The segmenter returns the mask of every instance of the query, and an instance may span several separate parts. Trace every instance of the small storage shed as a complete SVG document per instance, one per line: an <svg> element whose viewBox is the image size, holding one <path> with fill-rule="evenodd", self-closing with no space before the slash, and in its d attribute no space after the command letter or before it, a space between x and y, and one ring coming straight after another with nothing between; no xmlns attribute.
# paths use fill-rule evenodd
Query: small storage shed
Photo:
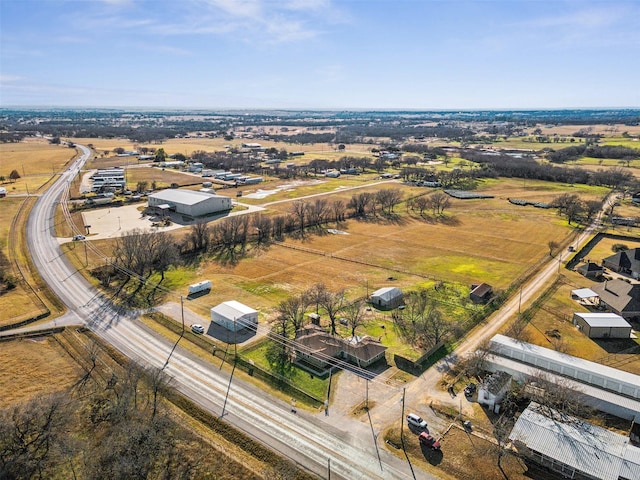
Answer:
<svg viewBox="0 0 640 480"><path fill-rule="evenodd" d="M258 321L258 312L255 310L239 302L232 300L220 304L211 308L211 318L212 322L221 326L231 331L236 332L244 328L256 329Z"/></svg>
<svg viewBox="0 0 640 480"><path fill-rule="evenodd" d="M385 287L375 291L371 296L371 304L379 308L388 309L395 308L403 304L403 293L398 287Z"/></svg>
<svg viewBox="0 0 640 480"><path fill-rule="evenodd" d="M500 403L506 394L510 389L512 376L504 371L500 371L490 375L483 380L478 389L478 403L482 404L493 410L497 413L496 405Z"/></svg>
<svg viewBox="0 0 640 480"><path fill-rule="evenodd" d="M471 285L470 299L477 304L482 304L486 303L490 300L493 295L493 291L491 285L484 283L479 284L475 284Z"/></svg>
<svg viewBox="0 0 640 480"><path fill-rule="evenodd" d="M579 312L574 314L573 323L590 338L629 338L631 333L631 325L622 317L614 313L587 313Z"/></svg>

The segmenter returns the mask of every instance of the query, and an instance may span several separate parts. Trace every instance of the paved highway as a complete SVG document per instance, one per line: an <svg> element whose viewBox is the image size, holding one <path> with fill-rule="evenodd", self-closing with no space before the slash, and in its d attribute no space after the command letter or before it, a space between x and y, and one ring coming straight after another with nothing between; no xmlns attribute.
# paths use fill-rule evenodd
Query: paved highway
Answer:
<svg viewBox="0 0 640 480"><path fill-rule="evenodd" d="M362 423L355 420L340 430L321 422L312 415L301 411L297 414L291 413L289 404L270 398L254 386L234 378L225 412L225 419L321 477L326 477L330 458L331 479L402 479L411 478L410 466L381 448L379 462L375 447ZM128 357L144 365L161 367L165 364L173 345L128 315L121 314L73 268L61 251L55 236L54 215L57 204L65 199L69 184L92 153L85 146L77 145L83 153L37 201L27 224L27 239L36 268L69 310L59 323L83 323ZM172 379L171 384L183 394L214 414L220 415L230 376L178 347L173 354L165 370ZM435 478L421 471L420 478ZM363 429L368 442L361 441Z"/></svg>

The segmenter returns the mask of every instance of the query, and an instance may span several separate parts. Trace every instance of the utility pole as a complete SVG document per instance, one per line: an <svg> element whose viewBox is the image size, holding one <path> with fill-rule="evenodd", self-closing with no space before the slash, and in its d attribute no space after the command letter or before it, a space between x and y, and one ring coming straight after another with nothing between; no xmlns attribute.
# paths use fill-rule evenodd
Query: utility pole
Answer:
<svg viewBox="0 0 640 480"><path fill-rule="evenodd" d="M368 401L368 396L369 386L368 388L369 383L369 379L367 377L366 380L366 392L365 407L367 411L369 410Z"/></svg>

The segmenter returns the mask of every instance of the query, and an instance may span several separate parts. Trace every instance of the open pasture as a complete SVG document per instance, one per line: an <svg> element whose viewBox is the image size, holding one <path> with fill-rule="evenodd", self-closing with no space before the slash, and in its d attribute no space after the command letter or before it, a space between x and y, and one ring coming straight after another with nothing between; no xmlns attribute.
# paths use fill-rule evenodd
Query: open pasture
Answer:
<svg viewBox="0 0 640 480"><path fill-rule="evenodd" d="M29 317L41 313L41 309L33 301L28 291L24 288L24 284L18 281L15 287L0 296L0 325L17 322ZM9 251L9 235L16 235L12 230L13 220L23 206L24 198L16 197L15 198L7 197L0 200L0 250L9 263L9 271L16 279L20 279L18 270L15 267L13 253ZM17 242L17 238L13 239Z"/></svg>
<svg viewBox="0 0 640 480"><path fill-rule="evenodd" d="M53 336L39 338L14 340L0 343L0 404L4 407L29 400L39 395L48 394L70 387L79 377L80 369L76 362L70 357Z"/></svg>
<svg viewBox="0 0 640 480"><path fill-rule="evenodd" d="M302 161L307 162L315 158L334 160L344 156L372 156L370 144L345 144L345 150L338 150L335 146L324 143L306 144L297 144L257 139L238 138L228 141L221 138L184 138L168 139L160 143L139 143L130 141L126 139L117 139L76 138L72 141L85 145L91 144L99 157L103 152L108 151L112 154L114 149L120 147L126 150L132 150L144 147L157 149L163 148L167 154L181 153L189 157L196 151L202 150L208 152L225 151L227 145L238 149L242 148L242 143L259 143L266 148L285 149L289 152L306 152L304 157L293 157L292 161ZM124 161L128 157L119 157ZM129 158L135 161L136 157Z"/></svg>
<svg viewBox="0 0 640 480"><path fill-rule="evenodd" d="M302 239L288 239L282 244L276 244L264 249L252 249L249 255L236 263L221 264L210 262L201 266L197 278L211 279L214 284L213 292L205 298L213 304L233 297L266 307L274 305L291 294L298 293L316 283L324 283L332 290L346 289L350 298L363 296L382 286L392 285L407 289L422 286L435 278L466 285L480 281L491 283L497 289L507 288L510 283L548 253L548 240L561 241L570 232L556 220L554 212L516 206L495 199L491 200L454 201L448 214L449 222L436 222L405 216L396 222L348 221L338 227L347 235L322 234L317 236L310 232ZM493 203L493 209L482 202ZM480 212L474 208L483 206Z"/></svg>
<svg viewBox="0 0 640 480"><path fill-rule="evenodd" d="M29 138L17 143L0 143L0 175L6 177L6 181L2 184L9 194L20 193L35 193L55 175L65 169L69 161L76 156L76 150L60 145L53 145L43 139ZM14 182L9 181L9 175L15 169L21 177Z"/></svg>

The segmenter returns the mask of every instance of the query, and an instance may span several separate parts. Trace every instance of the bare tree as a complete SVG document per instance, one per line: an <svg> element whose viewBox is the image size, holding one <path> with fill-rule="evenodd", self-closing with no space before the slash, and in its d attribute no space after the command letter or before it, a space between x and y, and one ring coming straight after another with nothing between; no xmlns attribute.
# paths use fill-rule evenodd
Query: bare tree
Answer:
<svg viewBox="0 0 640 480"><path fill-rule="evenodd" d="M430 202L426 196L420 196L415 198L414 197L412 204L413 207L419 210L420 217L421 216L423 216L424 212L427 208L430 208Z"/></svg>
<svg viewBox="0 0 640 480"><path fill-rule="evenodd" d="M366 216L371 207L371 205L375 200L375 194L368 192L361 192L363 193L354 194L347 205L347 208L353 209L355 217L359 217L361 218Z"/></svg>
<svg viewBox="0 0 640 480"><path fill-rule="evenodd" d="M321 198L317 198L310 204L308 208L308 212L309 224L314 226L318 226L323 224L326 220L329 210L328 200Z"/></svg>
<svg viewBox="0 0 640 480"><path fill-rule="evenodd" d="M320 304L329 317L330 323L331 334L335 335L337 331L336 328L336 324L338 319L338 315L343 311L347 303L344 290L333 292L326 290L324 295L320 299Z"/></svg>
<svg viewBox="0 0 640 480"><path fill-rule="evenodd" d="M443 192L438 192L431 194L428 198L428 205L433 211L433 215L439 215L443 214L445 209L449 207L451 202L449 196Z"/></svg>
<svg viewBox="0 0 640 480"><path fill-rule="evenodd" d="M291 208L291 212L296 219L298 224L298 228L301 235L304 236L305 229L307 225L307 219L309 214L310 206L308 202L304 200L298 200L293 202Z"/></svg>
<svg viewBox="0 0 640 480"><path fill-rule="evenodd" d="M364 300L358 300L344 307L344 313L347 320L347 323L351 330L351 337L354 338L356 329L364 323Z"/></svg>
<svg viewBox="0 0 640 480"><path fill-rule="evenodd" d="M388 215L391 215L395 206L402 201L402 192L398 189L382 189L377 192L375 197L376 201L380 206L382 211Z"/></svg>
<svg viewBox="0 0 640 480"><path fill-rule="evenodd" d="M193 251L205 251L208 249L210 240L210 232L209 228L208 223L202 220L200 220L191 225L188 238L190 244Z"/></svg>
<svg viewBox="0 0 640 480"><path fill-rule="evenodd" d="M553 252L557 249L559 245L556 241L552 240L550 240L547 245L548 245L549 251L549 255L552 256L553 256Z"/></svg>
<svg viewBox="0 0 640 480"><path fill-rule="evenodd" d="M346 212L346 206L343 200L337 200L332 203L333 217L334 221L337 223L344 221Z"/></svg>
<svg viewBox="0 0 640 480"><path fill-rule="evenodd" d="M60 393L49 396L37 397L31 401L11 408L0 410L0 477L8 480L30 478L50 478L53 474L55 465L60 461L60 446L65 440L65 433L63 427L69 420L72 410L70 406L71 399L65 394Z"/></svg>
<svg viewBox="0 0 640 480"><path fill-rule="evenodd" d="M270 241L272 230L272 222L270 218L262 215L263 214L259 214L252 217L252 225L258 233L257 238L257 243L260 244Z"/></svg>

